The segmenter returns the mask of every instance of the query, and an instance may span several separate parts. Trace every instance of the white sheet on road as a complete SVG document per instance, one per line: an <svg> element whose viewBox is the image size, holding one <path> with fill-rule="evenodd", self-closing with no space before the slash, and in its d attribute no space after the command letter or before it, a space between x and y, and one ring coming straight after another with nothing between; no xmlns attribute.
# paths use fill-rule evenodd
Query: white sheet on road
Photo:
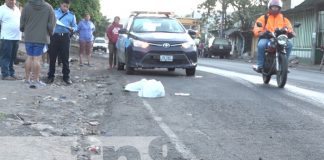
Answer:
<svg viewBox="0 0 324 160"><path fill-rule="evenodd" d="M138 92L138 96L140 97L149 98L155 98L164 97L165 95L165 91L164 87L160 81L157 81L153 79L151 80L142 79L142 80L132 83L129 84L125 86L125 90L128 91L134 92Z"/></svg>

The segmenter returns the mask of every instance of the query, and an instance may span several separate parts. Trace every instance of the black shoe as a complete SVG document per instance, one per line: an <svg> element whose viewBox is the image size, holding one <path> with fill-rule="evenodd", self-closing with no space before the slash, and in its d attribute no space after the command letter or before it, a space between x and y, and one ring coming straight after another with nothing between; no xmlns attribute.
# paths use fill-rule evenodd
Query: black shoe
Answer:
<svg viewBox="0 0 324 160"><path fill-rule="evenodd" d="M69 79L63 79L63 80L67 85L71 85L72 83L73 82Z"/></svg>
<svg viewBox="0 0 324 160"><path fill-rule="evenodd" d="M262 73L263 68L259 66L255 65L253 65L253 70L259 73Z"/></svg>
<svg viewBox="0 0 324 160"><path fill-rule="evenodd" d="M54 78L52 76L50 79L49 77L46 81L47 84L50 84L54 82Z"/></svg>

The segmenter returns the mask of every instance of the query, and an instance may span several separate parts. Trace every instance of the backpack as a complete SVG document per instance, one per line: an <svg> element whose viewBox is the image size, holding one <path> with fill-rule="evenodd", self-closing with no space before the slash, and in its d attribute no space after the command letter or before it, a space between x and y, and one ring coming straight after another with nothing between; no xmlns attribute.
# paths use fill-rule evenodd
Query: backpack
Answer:
<svg viewBox="0 0 324 160"><path fill-rule="evenodd" d="M264 28L266 27L268 21L269 15L268 17L268 13L265 13L264 15L265 19L265 23ZM285 16L283 14L283 21L285 21Z"/></svg>

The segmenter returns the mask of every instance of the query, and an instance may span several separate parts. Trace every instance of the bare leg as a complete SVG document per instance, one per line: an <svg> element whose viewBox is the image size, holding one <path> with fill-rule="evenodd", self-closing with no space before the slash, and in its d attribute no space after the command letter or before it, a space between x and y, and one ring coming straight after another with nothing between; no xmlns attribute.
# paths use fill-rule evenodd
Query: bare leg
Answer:
<svg viewBox="0 0 324 160"><path fill-rule="evenodd" d="M113 55L114 51L114 44L109 44L108 48L109 46L109 69L112 69L113 65L113 61L114 53Z"/></svg>
<svg viewBox="0 0 324 160"><path fill-rule="evenodd" d="M79 60L81 66L83 64L82 57L83 53L84 55L85 47L85 42L79 42L79 48L80 46L79 53Z"/></svg>
<svg viewBox="0 0 324 160"><path fill-rule="evenodd" d="M26 81L30 81L31 79L30 75L32 70L32 57L31 56L27 56L27 58L25 64L25 77Z"/></svg>
<svg viewBox="0 0 324 160"><path fill-rule="evenodd" d="M92 42L87 42L86 47L86 51L88 63L90 65L91 58L92 52Z"/></svg>
<svg viewBox="0 0 324 160"><path fill-rule="evenodd" d="M37 56L39 57L33 57L33 67L34 79L37 81L41 80L40 79L40 64L41 56Z"/></svg>

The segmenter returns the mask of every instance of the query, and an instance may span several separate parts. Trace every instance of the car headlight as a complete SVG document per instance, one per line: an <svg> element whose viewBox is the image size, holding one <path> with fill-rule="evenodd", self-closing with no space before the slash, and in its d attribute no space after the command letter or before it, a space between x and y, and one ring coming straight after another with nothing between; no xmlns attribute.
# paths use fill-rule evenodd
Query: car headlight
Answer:
<svg viewBox="0 0 324 160"><path fill-rule="evenodd" d="M190 48L191 47L195 48L196 47L195 43L191 42L184 42L186 43L182 43L182 47L186 49Z"/></svg>
<svg viewBox="0 0 324 160"><path fill-rule="evenodd" d="M286 35L281 35L277 37L278 44L281 45L286 45L288 40L288 36Z"/></svg>
<svg viewBox="0 0 324 160"><path fill-rule="evenodd" d="M145 48L147 48L151 45L148 43L143 41L137 40L133 40L133 43L134 47Z"/></svg>

